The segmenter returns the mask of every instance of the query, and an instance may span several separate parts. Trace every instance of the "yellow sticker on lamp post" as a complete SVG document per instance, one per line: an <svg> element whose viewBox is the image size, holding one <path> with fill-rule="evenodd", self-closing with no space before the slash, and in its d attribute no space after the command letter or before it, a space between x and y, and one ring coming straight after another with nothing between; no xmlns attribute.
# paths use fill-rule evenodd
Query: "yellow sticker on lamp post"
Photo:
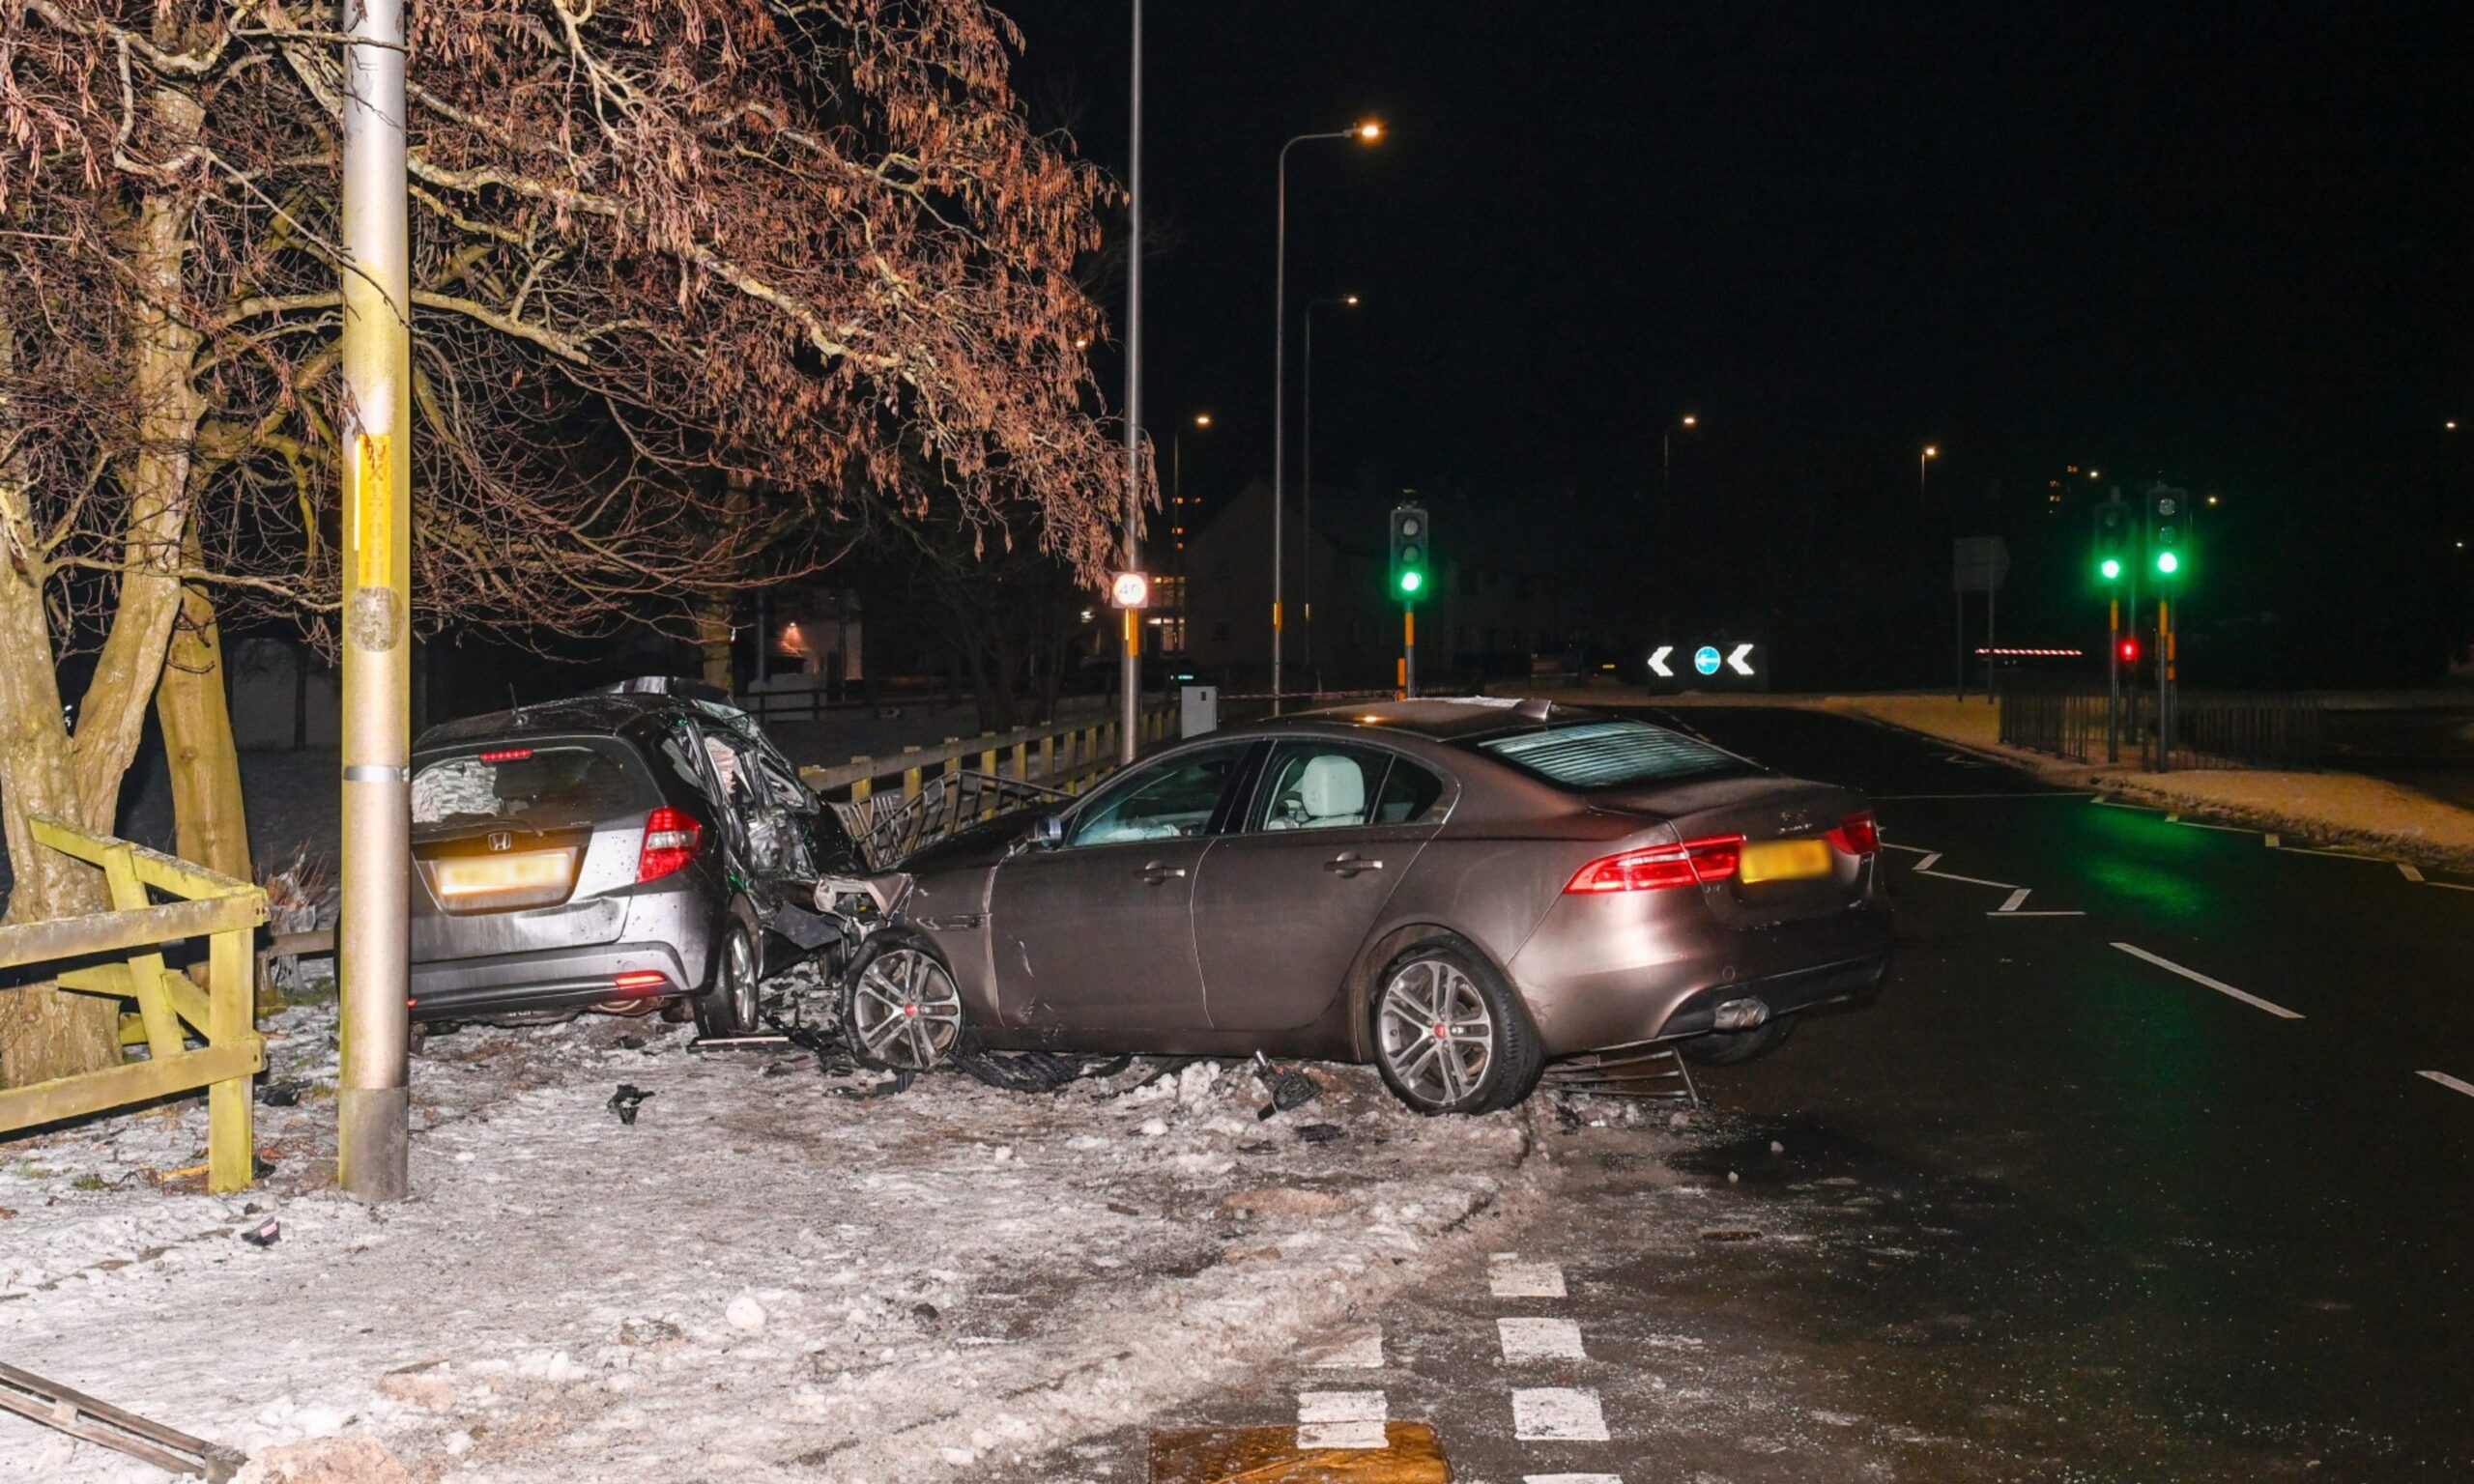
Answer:
<svg viewBox="0 0 2474 1484"><path fill-rule="evenodd" d="M391 435L363 433L355 438L352 485L353 545L357 556L356 578L359 586L385 586L391 584L391 547L393 501Z"/></svg>

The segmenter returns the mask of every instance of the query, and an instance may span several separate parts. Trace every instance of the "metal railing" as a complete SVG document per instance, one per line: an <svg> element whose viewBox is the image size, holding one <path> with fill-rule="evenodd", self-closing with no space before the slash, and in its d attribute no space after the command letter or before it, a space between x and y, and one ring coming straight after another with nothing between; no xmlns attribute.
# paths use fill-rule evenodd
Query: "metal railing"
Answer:
<svg viewBox="0 0 2474 1484"><path fill-rule="evenodd" d="M67 968L50 977L64 989L135 1001L135 1040L147 1046L147 1058L0 1092L0 1134L206 1088L209 1096L209 1185L217 1193L245 1189L253 1180L251 1080L263 1065L263 1038L254 1028L251 942L267 915L264 889L115 838L92 835L35 817L30 830L38 843L102 869L112 907L108 911L0 928L0 970L119 955L124 961ZM200 936L209 938L206 988L165 964L162 948ZM180 899L155 904L149 889ZM204 1042L198 1049L187 1046L192 1033Z"/></svg>
<svg viewBox="0 0 2474 1484"><path fill-rule="evenodd" d="M2176 695L2173 711L2173 747L2178 764L2201 766L2231 764L2275 769L2314 769L2322 762L2322 706L2318 697L2301 693L2212 693L2184 691ZM2090 764L2107 761L2108 694L2085 683L2035 684L2009 679L1999 694L1999 741ZM2122 760L2145 763L2152 754L2156 726L2156 697L2144 687L2123 695Z"/></svg>

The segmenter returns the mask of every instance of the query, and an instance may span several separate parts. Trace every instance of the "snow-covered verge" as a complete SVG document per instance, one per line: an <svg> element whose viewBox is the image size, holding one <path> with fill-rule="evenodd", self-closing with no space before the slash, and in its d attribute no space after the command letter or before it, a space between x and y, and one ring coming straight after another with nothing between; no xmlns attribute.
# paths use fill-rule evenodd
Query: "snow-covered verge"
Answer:
<svg viewBox="0 0 2474 1484"><path fill-rule="evenodd" d="M2265 827L2391 848L2429 859L2474 859L2474 812L2382 780L2341 771L2304 772L2239 768L2183 768L2169 774L2144 773L2129 767L2089 767L1999 743L1998 708L1981 700L1910 695L1785 699L1784 703L1867 717L1996 755L2053 780L2166 807L2186 806Z"/></svg>
<svg viewBox="0 0 2474 1484"><path fill-rule="evenodd" d="M266 1187L243 1199L194 1194L195 1176L161 1177L203 1159L203 1111L188 1105L0 1148L0 1351L15 1364L175 1426L247 1450L338 1433L382 1441L419 1480L917 1480L967 1476L1175 1406L1279 1355L1476 1241L1457 1229L1538 1182L1526 1117L1424 1120L1396 1106L1368 1071L1320 1067L1321 1100L1260 1122L1261 1087L1238 1067L1206 1063L1112 1099L1142 1069L1046 1096L999 1092L948 1073L871 1101L848 1099L801 1053L689 1053L681 1027L590 1018L561 1028L465 1032L436 1041L416 1066L415 1201L367 1209L331 1190L332 1013L309 1007L276 1017L275 1075L312 1083L301 1107L262 1109L261 1139L279 1158ZM0 1480L158 1480L155 1470L0 1413ZM607 1104L621 1081L652 1094L630 1127ZM282 1225L273 1246L247 1245L238 1234L272 1213ZM1339 1130L1325 1143L1300 1137L1316 1123Z"/></svg>

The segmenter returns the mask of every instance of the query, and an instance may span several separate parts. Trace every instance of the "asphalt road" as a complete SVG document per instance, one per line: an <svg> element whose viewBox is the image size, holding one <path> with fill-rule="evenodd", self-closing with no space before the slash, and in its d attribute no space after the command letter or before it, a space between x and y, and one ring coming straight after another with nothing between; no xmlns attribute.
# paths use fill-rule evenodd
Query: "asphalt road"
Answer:
<svg viewBox="0 0 2474 1484"><path fill-rule="evenodd" d="M2474 1468L2474 879L2069 795L1907 733L1806 712L1694 708L1665 717L1778 769L1862 786L1878 801L1901 923L1901 961L1876 1004L1813 1017L1780 1052L1752 1066L1698 1073L1713 1112L1685 1121L1681 1145L1625 1128L1546 1134L1568 1189L1550 1214L1496 1237L1507 1267L1445 1266L1408 1301L1364 1318L1383 1334L1379 1367L1318 1369L1306 1356L1185 1422L1282 1423L1310 1408L1433 1423L1460 1479L1998 1480L2464 1479ZM1046 1462L1042 1477L1141 1477L1137 1434Z"/></svg>

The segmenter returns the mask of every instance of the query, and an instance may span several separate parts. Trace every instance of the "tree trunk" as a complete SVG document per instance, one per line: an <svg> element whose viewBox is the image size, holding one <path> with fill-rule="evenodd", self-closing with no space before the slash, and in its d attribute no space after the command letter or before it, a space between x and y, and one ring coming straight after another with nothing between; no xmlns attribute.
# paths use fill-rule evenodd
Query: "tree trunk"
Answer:
<svg viewBox="0 0 2474 1484"><path fill-rule="evenodd" d="M179 315L188 206L186 198L158 193L143 200L132 227L132 382L140 410L135 449L120 468L129 501L115 614L80 708L74 744L81 814L100 828L110 829L125 775L134 756L184 596L178 573L187 523L188 480L204 401L193 382L200 338ZM189 137L196 132L196 104L167 90L157 94L157 108Z"/></svg>
<svg viewBox="0 0 2474 1484"><path fill-rule="evenodd" d="M187 585L157 697L157 711L169 759L176 820L177 853L183 858L240 880L252 880L245 814L215 608L205 589ZM186 545L194 557L197 540L192 532Z"/></svg>
<svg viewBox="0 0 2474 1484"><path fill-rule="evenodd" d="M40 558L36 532L15 471L0 462L0 823L14 875L5 922L20 923L101 909L107 903L99 872L35 842L28 826L33 815L82 824L72 749L57 683L43 588L47 573ZM105 1068L119 1061L116 1002L36 985L0 991L0 1087L21 1086L62 1073ZM0 387L11 368L14 344L4 308L0 308ZM0 448L7 447L8 407L0 392Z"/></svg>
<svg viewBox="0 0 2474 1484"><path fill-rule="evenodd" d="M730 599L725 595L712 595L699 600L694 614L705 682L727 692L734 690L731 609Z"/></svg>

